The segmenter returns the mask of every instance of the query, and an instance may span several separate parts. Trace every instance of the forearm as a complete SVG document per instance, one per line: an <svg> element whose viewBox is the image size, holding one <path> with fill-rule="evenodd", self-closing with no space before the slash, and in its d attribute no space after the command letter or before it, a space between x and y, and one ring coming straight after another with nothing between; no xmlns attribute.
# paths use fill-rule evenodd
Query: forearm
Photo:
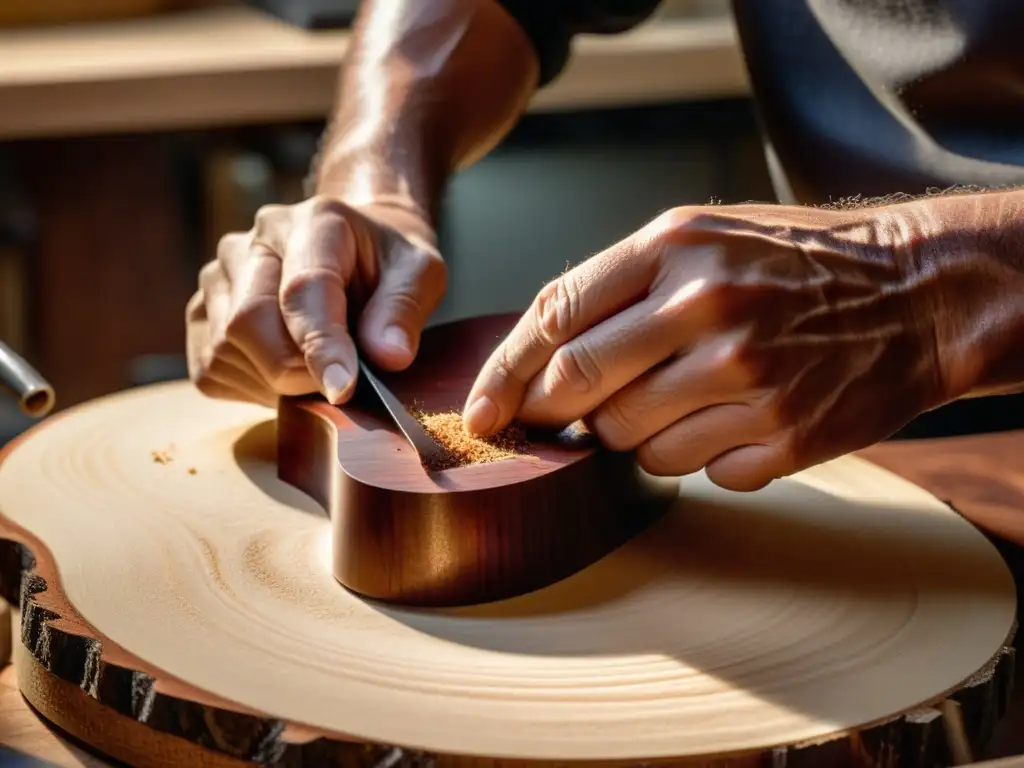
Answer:
<svg viewBox="0 0 1024 768"><path fill-rule="evenodd" d="M350 205L387 205L407 209L433 224L446 181L454 170L474 162L497 145L520 117L537 85L536 54L524 32L495 0L366 0L362 5L341 77L337 109L326 137L316 182L316 192L340 196Z"/></svg>
<svg viewBox="0 0 1024 768"><path fill-rule="evenodd" d="M941 196L909 204L919 206L919 214L911 218L910 237L917 240L917 259L920 273L942 286L933 310L947 385L953 397L974 397L989 394L1024 391L1024 189Z"/></svg>

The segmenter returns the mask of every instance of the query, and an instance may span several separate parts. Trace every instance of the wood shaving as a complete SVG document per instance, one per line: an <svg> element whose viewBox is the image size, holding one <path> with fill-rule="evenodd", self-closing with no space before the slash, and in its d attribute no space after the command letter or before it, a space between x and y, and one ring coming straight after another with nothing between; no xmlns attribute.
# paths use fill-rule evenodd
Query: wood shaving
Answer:
<svg viewBox="0 0 1024 768"><path fill-rule="evenodd" d="M430 414L413 410L413 415L448 455L445 459L431 464L427 468L433 471L493 462L511 458L524 454L529 446L524 428L514 424L510 425L489 438L480 438L469 435L464 428L461 413L454 411Z"/></svg>
<svg viewBox="0 0 1024 768"><path fill-rule="evenodd" d="M170 452L165 450L151 450L152 462L160 464L166 464L172 462L173 458Z"/></svg>

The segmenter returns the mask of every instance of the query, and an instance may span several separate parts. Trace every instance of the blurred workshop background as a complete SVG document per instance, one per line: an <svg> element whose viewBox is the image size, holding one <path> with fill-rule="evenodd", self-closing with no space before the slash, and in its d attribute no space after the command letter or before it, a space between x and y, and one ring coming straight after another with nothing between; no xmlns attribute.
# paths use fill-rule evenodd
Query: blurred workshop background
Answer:
<svg viewBox="0 0 1024 768"><path fill-rule="evenodd" d="M126 387L185 376L183 311L202 263L212 257L221 234L250 227L256 209L269 202L297 202L327 114L357 0L2 0L0 15L0 338L23 355L55 386L58 410ZM521 309L553 274L625 235L665 208L692 203L774 200L727 0L665 0L654 19L624 36L579 39L569 70L535 100L527 117L497 151L455 179L445 203L440 234L450 273L449 293L434 322L487 312ZM1019 398L959 404L915 422L904 435L996 430L1024 425L1024 407ZM0 444L29 425L10 399L0 399Z"/></svg>

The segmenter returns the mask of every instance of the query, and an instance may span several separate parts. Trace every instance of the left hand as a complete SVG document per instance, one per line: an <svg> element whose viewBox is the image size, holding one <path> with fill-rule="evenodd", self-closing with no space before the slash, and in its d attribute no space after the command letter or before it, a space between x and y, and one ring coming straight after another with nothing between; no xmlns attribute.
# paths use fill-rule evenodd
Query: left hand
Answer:
<svg viewBox="0 0 1024 768"><path fill-rule="evenodd" d="M467 401L464 418L468 431L486 436L515 420L558 428L583 417L604 444L614 450L636 450L640 466L654 475L684 475L704 468L712 481L731 490L756 490L776 479L886 438L917 415L951 399L940 355L944 302L941 272L923 256L928 247L911 239L930 227L906 205L841 211L771 205L676 209L548 284L482 369Z"/></svg>

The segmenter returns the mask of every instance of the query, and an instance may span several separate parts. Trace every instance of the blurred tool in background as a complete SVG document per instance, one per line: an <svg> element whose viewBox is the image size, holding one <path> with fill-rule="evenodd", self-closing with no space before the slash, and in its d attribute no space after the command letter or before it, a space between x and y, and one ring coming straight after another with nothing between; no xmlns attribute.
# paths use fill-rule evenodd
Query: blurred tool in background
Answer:
<svg viewBox="0 0 1024 768"><path fill-rule="evenodd" d="M0 342L0 389L13 396L22 412L27 416L34 419L42 418L53 408L55 397L52 387L27 361L2 342Z"/></svg>

